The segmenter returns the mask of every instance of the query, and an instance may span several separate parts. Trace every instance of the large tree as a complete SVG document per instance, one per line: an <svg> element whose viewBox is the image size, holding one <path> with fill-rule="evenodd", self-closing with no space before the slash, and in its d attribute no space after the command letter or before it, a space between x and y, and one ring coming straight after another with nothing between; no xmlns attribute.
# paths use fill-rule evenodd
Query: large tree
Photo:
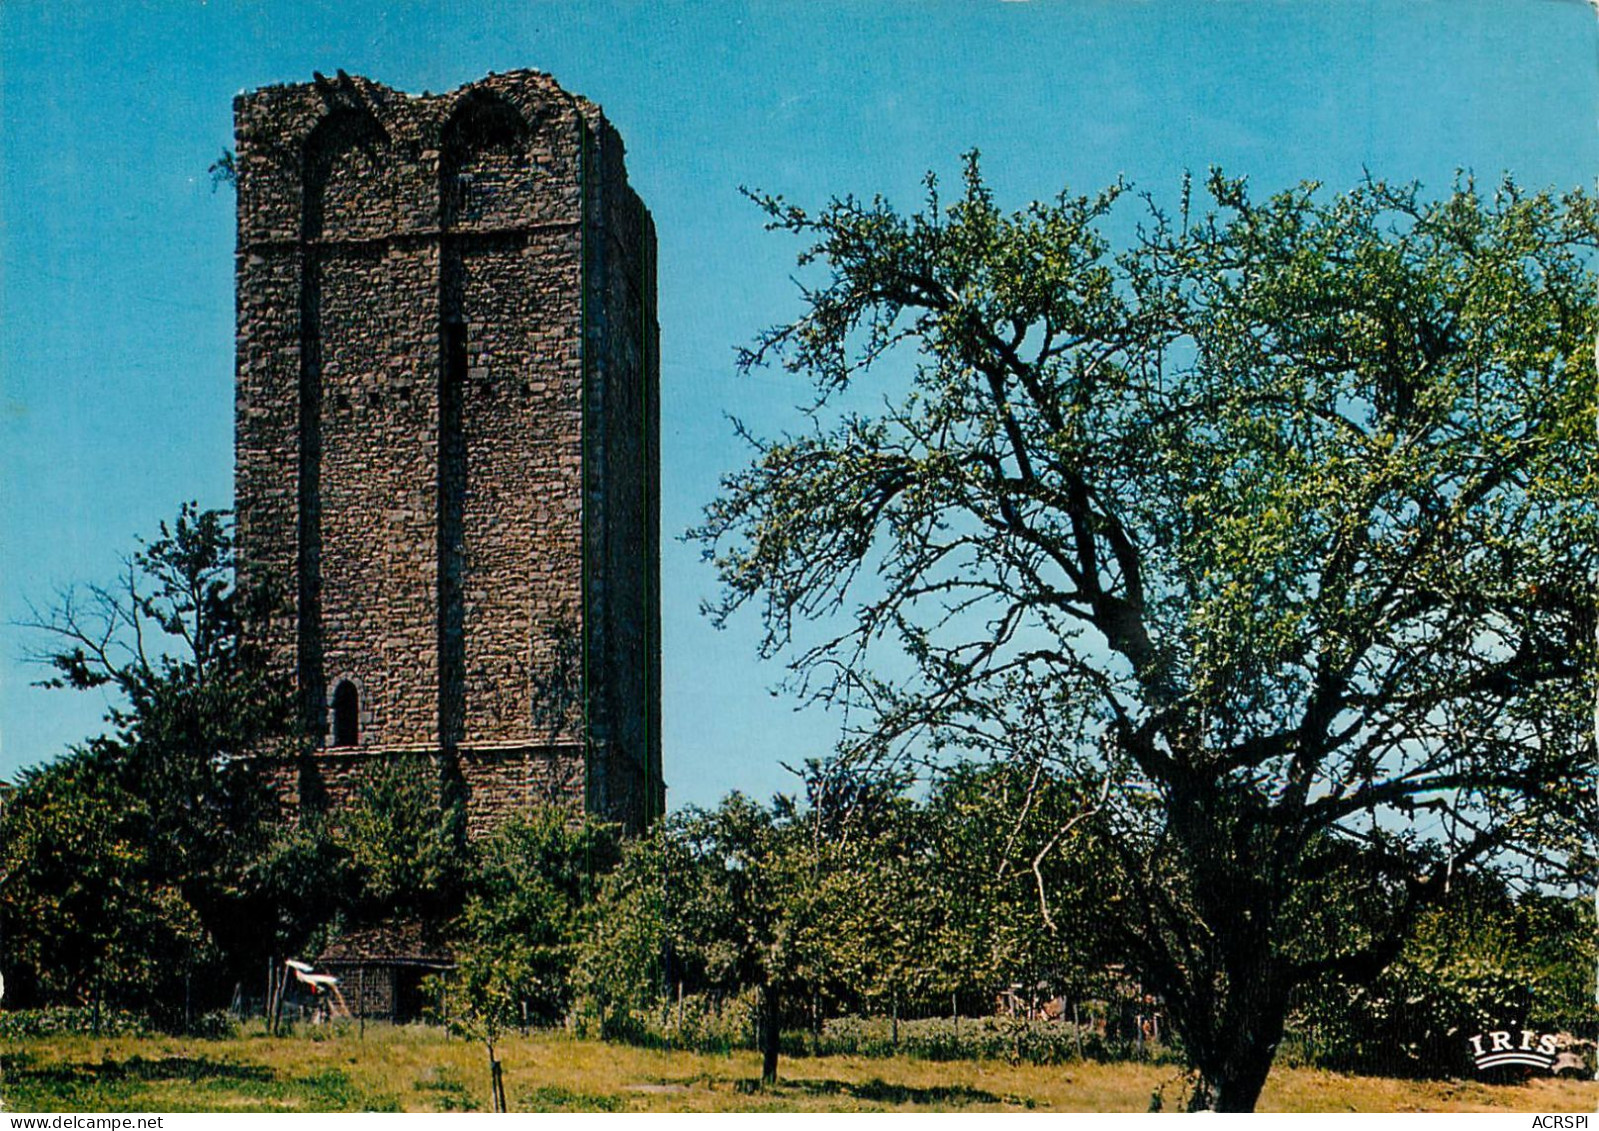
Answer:
<svg viewBox="0 0 1599 1131"><path fill-rule="evenodd" d="M1002 212L972 157L960 196L905 215L881 200L836 199L816 213L760 196L771 226L802 238L803 312L763 334L741 358L745 368L776 362L815 384L807 427L757 444L752 466L728 477L698 532L725 585L717 617L754 604L763 618L765 654L786 654L805 696L850 705L855 751L1055 759L1087 799L1081 829L1110 847L1100 904L1128 957L1161 995L1199 1076L1195 1104L1249 1110L1265 1083L1293 988L1324 975L1367 979L1392 959L1419 910L1471 862L1518 851L1575 860L1580 781L1590 767L1598 473L1594 458L1594 203L1460 181L1442 200L1373 180L1335 197L1308 185L1257 201L1242 182L1212 174L1204 209L1125 211L1123 187ZM1319 912L1319 885L1341 884L1367 904L1349 923Z"/></svg>
<svg viewBox="0 0 1599 1131"><path fill-rule="evenodd" d="M188 504L129 558L115 583L67 588L49 610L36 612L31 624L50 642L37 656L54 671L44 685L108 693L110 731L93 739L73 759L80 776L97 778L89 795L124 798L120 805L139 814L125 829L146 859L146 874L177 892L236 969L252 970L281 940L280 929L301 932L306 924L281 922L277 881L300 883L277 825L275 801L262 768L265 760L299 754L307 741L296 719L292 690L240 639L239 623L253 597L234 585L232 530L228 514ZM48 783L61 775L43 773L38 779Z"/></svg>
<svg viewBox="0 0 1599 1131"><path fill-rule="evenodd" d="M123 790L96 751L78 748L45 767L25 770L0 819L0 926L6 946L0 956L11 1006L84 1005L113 1008L138 1010L170 1023L182 1017L187 981L198 972L203 977L210 955L193 913L155 865L146 833L148 813L142 799Z"/></svg>
<svg viewBox="0 0 1599 1131"><path fill-rule="evenodd" d="M578 978L585 998L581 1010L598 1021L602 1036L639 1036L642 1013L665 1004L674 985L679 992L754 996L756 1043L762 1054L762 1081L776 1083L783 1023L798 1018L821 977L850 972L850 959L831 962L834 941L846 949L864 944L855 939L822 939L817 930L838 887L822 889L817 864L823 853L789 799L780 798L767 808L736 792L711 811L692 807L674 812L628 846L604 887Z"/></svg>

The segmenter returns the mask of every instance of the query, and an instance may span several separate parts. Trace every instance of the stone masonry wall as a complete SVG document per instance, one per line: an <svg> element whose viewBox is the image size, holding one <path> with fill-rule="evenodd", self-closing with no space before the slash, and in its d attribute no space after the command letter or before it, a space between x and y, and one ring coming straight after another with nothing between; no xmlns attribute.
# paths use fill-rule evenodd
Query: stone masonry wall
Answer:
<svg viewBox="0 0 1599 1131"><path fill-rule="evenodd" d="M599 564L599 599L591 603L603 640L599 647L603 667L612 675L598 692L595 710L614 755L590 775L591 805L599 809L641 810L650 817L664 810L659 744L659 631L657 571L637 570L633 562L658 559L658 400L655 383L646 376L657 371L658 332L654 321L655 240L652 219L626 184L620 142L608 129L597 137L598 158L590 166L604 184L595 195L603 210L592 246L591 278L598 293L592 302L607 311L608 317L591 325L592 349L602 376L591 384L599 402L590 412L598 423L597 458L591 468L590 504L601 519L595 526L594 554Z"/></svg>
<svg viewBox="0 0 1599 1131"><path fill-rule="evenodd" d="M236 102L239 193L236 501L241 584L272 593L276 611L251 627L277 663L296 674L308 726L326 743L321 776L335 798L369 758L424 753L444 759L465 786L473 827L486 827L540 798L584 799L592 811L637 829L661 810L658 687L657 378L653 223L626 180L620 139L596 108L536 72L513 72L437 96L410 97L349 76L243 94ZM341 696L357 709L340 725Z"/></svg>

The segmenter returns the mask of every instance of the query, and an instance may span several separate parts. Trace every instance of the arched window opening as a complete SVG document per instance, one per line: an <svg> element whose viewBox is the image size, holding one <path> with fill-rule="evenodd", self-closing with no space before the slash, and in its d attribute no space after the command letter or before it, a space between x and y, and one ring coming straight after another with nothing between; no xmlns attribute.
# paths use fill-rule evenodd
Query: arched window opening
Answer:
<svg viewBox="0 0 1599 1131"><path fill-rule="evenodd" d="M529 124L515 107L498 96L476 91L461 102L441 133L440 190L444 226L512 223L517 217L515 201L523 198L530 185Z"/></svg>
<svg viewBox="0 0 1599 1131"><path fill-rule="evenodd" d="M346 679L336 686L333 696L333 747L352 747L359 744L359 696L356 686Z"/></svg>
<svg viewBox="0 0 1599 1131"><path fill-rule="evenodd" d="M395 165L389 137L369 110L338 106L321 120L304 142L302 238L309 240L374 234L363 229L363 218L384 213L371 202L395 197L391 171Z"/></svg>

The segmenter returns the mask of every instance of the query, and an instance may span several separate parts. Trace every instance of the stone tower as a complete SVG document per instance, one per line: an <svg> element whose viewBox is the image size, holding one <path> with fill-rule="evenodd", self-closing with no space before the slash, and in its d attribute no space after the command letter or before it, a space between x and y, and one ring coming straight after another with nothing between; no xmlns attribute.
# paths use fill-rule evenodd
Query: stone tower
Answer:
<svg viewBox="0 0 1599 1131"><path fill-rule="evenodd" d="M324 744L308 771L333 800L375 762L436 767L464 790L470 823L478 830L538 800L565 801L636 830L660 812L658 550L658 373L653 220L627 181L621 140L597 107L534 71L491 76L446 95L411 97L348 75L240 94L235 103L238 184L236 502L241 586L271 593L274 611L252 626L274 662L295 673L309 726Z"/></svg>

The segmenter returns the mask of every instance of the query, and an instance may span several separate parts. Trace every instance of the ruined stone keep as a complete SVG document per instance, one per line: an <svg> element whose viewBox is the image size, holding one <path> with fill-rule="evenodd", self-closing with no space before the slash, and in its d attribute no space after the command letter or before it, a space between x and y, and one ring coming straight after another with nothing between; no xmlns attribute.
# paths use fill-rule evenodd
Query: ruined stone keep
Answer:
<svg viewBox="0 0 1599 1131"><path fill-rule="evenodd" d="M542 798L577 805L636 830L661 811L658 595L658 371L653 220L626 179L621 139L596 106L532 71L492 76L445 95L412 97L348 75L240 94L235 103L238 188L236 500L240 586L270 592L274 602L251 628L274 662L295 674L309 726L323 748L288 789L292 800L318 789L336 801L374 763L433 768L464 791L471 826L479 830Z"/></svg>

